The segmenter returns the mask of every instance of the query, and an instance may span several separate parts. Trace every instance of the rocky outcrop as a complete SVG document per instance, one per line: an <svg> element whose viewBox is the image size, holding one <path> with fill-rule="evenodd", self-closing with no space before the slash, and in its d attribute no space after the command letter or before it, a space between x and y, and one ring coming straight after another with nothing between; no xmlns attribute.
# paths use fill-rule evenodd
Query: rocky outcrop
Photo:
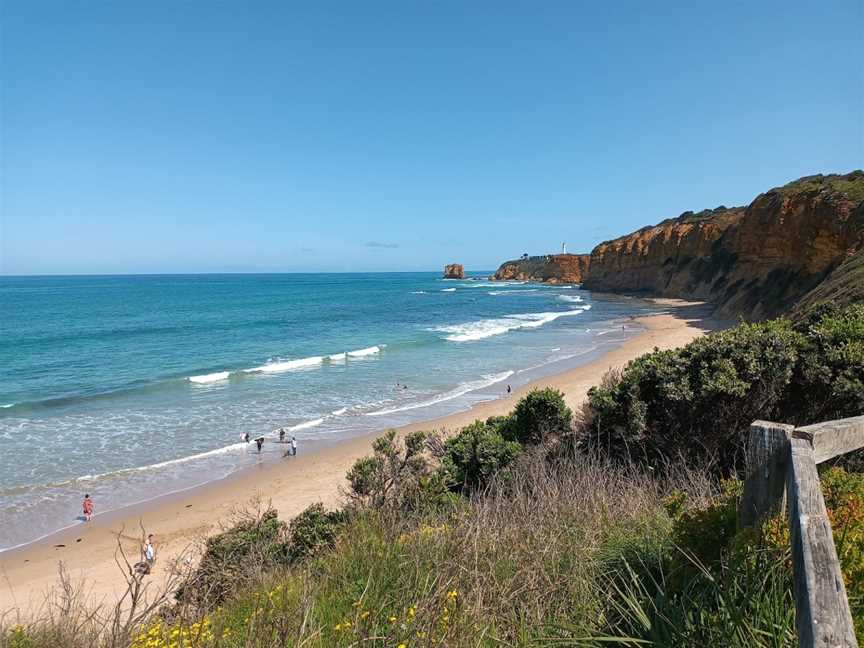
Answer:
<svg viewBox="0 0 864 648"><path fill-rule="evenodd" d="M490 279L494 280L529 281L536 281L548 283L582 283L588 271L590 259L589 255L581 254L557 254L551 255L528 257L503 263Z"/></svg>
<svg viewBox="0 0 864 648"><path fill-rule="evenodd" d="M809 176L759 195L747 208L719 208L698 213L688 213L597 246L591 253L590 272L583 285L592 290L624 292L644 292L657 295L710 300L717 304L720 315L762 319L787 311L861 249L864 228L864 172L856 171L845 175ZM850 275L847 267L840 275L848 281Z"/></svg>
<svg viewBox="0 0 864 648"><path fill-rule="evenodd" d="M446 264L444 268L443 278L448 279L464 279L464 269L462 264L454 264Z"/></svg>

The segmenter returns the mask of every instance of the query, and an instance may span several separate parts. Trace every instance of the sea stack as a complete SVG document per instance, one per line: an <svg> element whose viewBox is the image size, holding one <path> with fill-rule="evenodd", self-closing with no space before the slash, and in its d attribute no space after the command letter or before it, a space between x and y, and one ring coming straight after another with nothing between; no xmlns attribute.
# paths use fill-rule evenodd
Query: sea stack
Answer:
<svg viewBox="0 0 864 648"><path fill-rule="evenodd" d="M445 265L444 269L443 278L448 279L464 279L464 269L462 264L458 264L454 263Z"/></svg>

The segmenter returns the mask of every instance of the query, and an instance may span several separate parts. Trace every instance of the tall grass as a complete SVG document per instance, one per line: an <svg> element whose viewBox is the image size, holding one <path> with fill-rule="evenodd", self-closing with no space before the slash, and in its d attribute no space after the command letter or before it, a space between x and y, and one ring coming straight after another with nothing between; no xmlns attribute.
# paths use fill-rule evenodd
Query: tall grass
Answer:
<svg viewBox="0 0 864 648"><path fill-rule="evenodd" d="M718 565L704 565L676 546L676 520L668 505L671 494L686 493L689 506L704 506L719 497L719 488L706 473L681 469L662 478L582 455L551 464L538 452L524 456L517 467L482 491L410 512L388 507L356 513L342 530L333 549L284 569L261 569L249 563L248 572L257 575L216 609L180 606L142 622L127 643L137 648L331 646L584 646L627 645L690 646L697 642L734 646L792 646L794 633L788 574L766 554L750 553ZM2 631L2 645L13 647L116 648L80 606L62 613L72 623L39 621L17 632Z"/></svg>

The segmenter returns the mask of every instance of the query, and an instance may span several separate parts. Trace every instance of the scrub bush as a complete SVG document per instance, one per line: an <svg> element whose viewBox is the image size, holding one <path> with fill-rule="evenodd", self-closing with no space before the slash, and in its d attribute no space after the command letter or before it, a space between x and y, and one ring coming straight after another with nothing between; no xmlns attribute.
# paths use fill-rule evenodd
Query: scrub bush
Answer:
<svg viewBox="0 0 864 648"><path fill-rule="evenodd" d="M485 487L490 479L511 463L522 452L519 442L505 439L495 421L488 422L476 421L472 424L461 429L459 433L447 440L444 445L444 453L442 459L442 468L454 488L458 490L474 490Z"/></svg>
<svg viewBox="0 0 864 648"><path fill-rule="evenodd" d="M505 425L505 430L515 435L515 439L523 444L537 444L544 440L547 436L564 434L570 431L572 423L572 413L565 403L564 396L560 391L553 388L534 389L518 401L512 415L512 424Z"/></svg>
<svg viewBox="0 0 864 648"><path fill-rule="evenodd" d="M858 305L841 310L825 308L798 325L782 319L753 324L744 323L700 338L679 349L651 352L629 363L624 370L589 390L585 419L579 432L581 444L616 458L659 466L680 458L689 461L715 461L723 472L731 472L743 457L744 435L753 419L768 419L800 425L828 419L855 416L864 412L864 306Z"/></svg>

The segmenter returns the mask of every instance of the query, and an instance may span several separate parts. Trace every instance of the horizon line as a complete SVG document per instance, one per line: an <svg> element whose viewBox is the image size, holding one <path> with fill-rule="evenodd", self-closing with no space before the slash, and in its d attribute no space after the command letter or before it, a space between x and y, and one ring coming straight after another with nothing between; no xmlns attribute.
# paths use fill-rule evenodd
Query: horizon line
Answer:
<svg viewBox="0 0 864 648"><path fill-rule="evenodd" d="M147 276L199 276L222 275L277 275L294 274L299 275L314 274L422 274L443 272L443 270L396 270L376 271L371 271L204 271L182 272L134 272L100 273L30 273L13 274L0 273L0 279L7 278L35 278L58 277L124 277ZM488 273L494 273L494 270L465 270L465 272Z"/></svg>

